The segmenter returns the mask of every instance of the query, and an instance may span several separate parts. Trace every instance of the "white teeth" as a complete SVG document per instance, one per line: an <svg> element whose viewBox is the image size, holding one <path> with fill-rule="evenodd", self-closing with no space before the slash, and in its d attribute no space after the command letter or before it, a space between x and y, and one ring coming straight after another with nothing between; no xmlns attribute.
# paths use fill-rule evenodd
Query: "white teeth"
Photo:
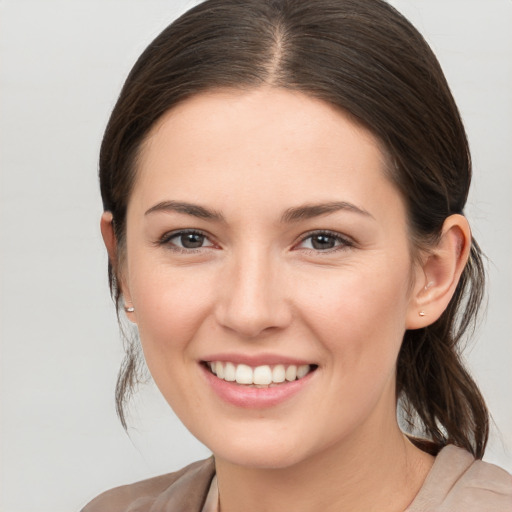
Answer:
<svg viewBox="0 0 512 512"><path fill-rule="evenodd" d="M272 371L269 366L257 366L253 371L253 383L259 385L269 385L272 381Z"/></svg>
<svg viewBox="0 0 512 512"><path fill-rule="evenodd" d="M224 371L224 380L231 382L235 381L236 379L236 368L234 364L230 362L229 362L225 364Z"/></svg>
<svg viewBox="0 0 512 512"><path fill-rule="evenodd" d="M253 384L253 372L251 367L243 364L239 364L236 368L235 378L237 383L242 384Z"/></svg>
<svg viewBox="0 0 512 512"><path fill-rule="evenodd" d="M272 381L276 383L281 383L285 381L285 378L286 374L284 365L277 365L273 368L272 373Z"/></svg>
<svg viewBox="0 0 512 512"><path fill-rule="evenodd" d="M215 372L218 377L222 379L224 378L224 365L221 363L223 362L216 362L215 365Z"/></svg>
<svg viewBox="0 0 512 512"><path fill-rule="evenodd" d="M308 373L310 369L309 365L302 365L297 368L297 378L300 379L304 377Z"/></svg>
<svg viewBox="0 0 512 512"><path fill-rule="evenodd" d="M297 367L294 365L292 365L287 368L285 373L285 377L287 381L292 381L296 380L297 376Z"/></svg>
<svg viewBox="0 0 512 512"><path fill-rule="evenodd" d="M206 364L214 374L219 378L229 382L235 381L239 384L261 386L265 387L270 385L283 383L285 380L290 382L305 377L313 368L309 365L290 365L278 364L274 366L264 365L258 366L253 368L244 364L235 365L234 363L230 362L213 361Z"/></svg>

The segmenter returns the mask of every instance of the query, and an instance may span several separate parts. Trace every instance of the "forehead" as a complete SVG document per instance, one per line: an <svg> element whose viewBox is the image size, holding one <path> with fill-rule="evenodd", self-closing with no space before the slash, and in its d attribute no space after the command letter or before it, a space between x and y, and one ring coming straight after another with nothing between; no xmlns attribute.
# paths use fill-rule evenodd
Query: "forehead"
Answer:
<svg viewBox="0 0 512 512"><path fill-rule="evenodd" d="M180 194L179 200L200 198L227 206L235 201L245 200L248 204L254 201L286 203L340 199L349 199L347 195L364 202L379 190L384 188L398 196L398 192L386 177L386 157L377 138L339 109L327 103L298 92L266 87L249 91L222 90L200 94L186 100L164 114L150 132L141 149L134 195L146 204L159 202L165 194Z"/></svg>

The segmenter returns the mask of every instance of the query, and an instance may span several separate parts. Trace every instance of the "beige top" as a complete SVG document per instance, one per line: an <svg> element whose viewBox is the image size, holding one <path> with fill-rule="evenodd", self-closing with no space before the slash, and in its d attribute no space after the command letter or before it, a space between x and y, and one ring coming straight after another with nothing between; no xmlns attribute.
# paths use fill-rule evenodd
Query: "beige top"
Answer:
<svg viewBox="0 0 512 512"><path fill-rule="evenodd" d="M464 450L450 445L440 451L424 483L416 497L405 512L512 512L512 476L504 470L494 465L477 460ZM218 512L218 492L216 483L214 461L212 457L203 461L196 462L177 472L116 488L102 494L89 503L81 512Z"/></svg>

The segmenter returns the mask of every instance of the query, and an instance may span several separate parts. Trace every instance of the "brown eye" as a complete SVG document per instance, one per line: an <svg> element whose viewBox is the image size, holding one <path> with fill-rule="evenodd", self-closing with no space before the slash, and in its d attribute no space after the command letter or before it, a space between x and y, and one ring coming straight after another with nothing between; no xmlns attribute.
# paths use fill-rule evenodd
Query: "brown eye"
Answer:
<svg viewBox="0 0 512 512"><path fill-rule="evenodd" d="M181 247L192 249L202 247L205 239L204 235L193 233L187 233L183 234L179 237Z"/></svg>
<svg viewBox="0 0 512 512"><path fill-rule="evenodd" d="M183 231L179 232L176 232L166 237L162 241L163 244L168 244L172 247L185 250L192 250L207 247L212 247L213 245L207 237L206 235L200 232L190 231Z"/></svg>
<svg viewBox="0 0 512 512"><path fill-rule="evenodd" d="M311 237L311 244L314 249L319 250L331 249L335 247L336 243L336 239L330 235L322 234L318 234L320 235L315 235Z"/></svg>

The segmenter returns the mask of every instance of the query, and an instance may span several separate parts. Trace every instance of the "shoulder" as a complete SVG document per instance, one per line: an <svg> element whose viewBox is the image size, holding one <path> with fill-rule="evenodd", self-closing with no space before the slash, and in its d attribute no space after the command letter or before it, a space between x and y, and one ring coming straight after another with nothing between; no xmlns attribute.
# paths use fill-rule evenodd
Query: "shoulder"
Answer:
<svg viewBox="0 0 512 512"><path fill-rule="evenodd" d="M214 460L211 458L193 463L178 471L112 489L101 494L84 507L81 512L149 512L155 510L192 511L200 511L215 472Z"/></svg>
<svg viewBox="0 0 512 512"><path fill-rule="evenodd" d="M512 512L512 476L503 469L493 464L474 459L472 455L465 450L451 445L446 447L439 453L431 470L417 496L406 512L414 512L431 511L462 512L484 511L491 512Z"/></svg>

